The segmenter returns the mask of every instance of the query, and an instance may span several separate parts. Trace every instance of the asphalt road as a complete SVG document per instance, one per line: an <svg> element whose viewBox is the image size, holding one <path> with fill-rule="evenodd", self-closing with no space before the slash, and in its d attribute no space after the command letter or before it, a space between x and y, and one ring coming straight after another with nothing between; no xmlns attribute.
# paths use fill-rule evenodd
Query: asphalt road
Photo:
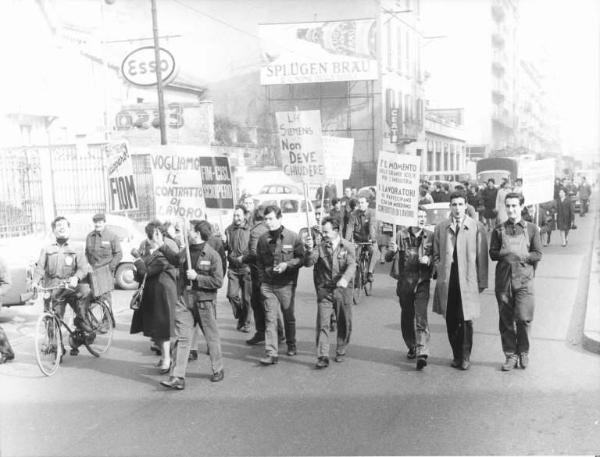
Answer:
<svg viewBox="0 0 600 457"><path fill-rule="evenodd" d="M537 304L529 369L500 372L503 359L498 332L497 307L492 288L483 292L482 316L476 320L471 370L464 372L450 368L451 354L442 317L430 313L431 355L427 369L419 373L407 359L400 332L399 311L392 279L387 276L389 265L379 265L373 295L354 308L353 334L346 362L315 371L314 325L316 313L310 270L302 271L297 297L298 357L281 356L278 366L262 367L258 363L264 349L245 345L246 334L238 333L222 290L218 311L226 371L224 382L211 384L208 358L204 356L189 365L186 390L177 392L163 390L146 338L128 333L131 312L127 308L129 292L115 292L117 331L110 352L98 360L83 351L78 357L66 356L57 374L50 378L42 376L33 359L32 327L40 310L34 307L4 310L0 321L16 347L17 360L0 367L0 455L4 456L275 455L590 454L600 454L600 356L581 349L581 330L585 305L582 293L588 266L593 216L577 220L579 230L572 232L569 247L561 249L556 232L553 246L546 248L536 278Z"/></svg>

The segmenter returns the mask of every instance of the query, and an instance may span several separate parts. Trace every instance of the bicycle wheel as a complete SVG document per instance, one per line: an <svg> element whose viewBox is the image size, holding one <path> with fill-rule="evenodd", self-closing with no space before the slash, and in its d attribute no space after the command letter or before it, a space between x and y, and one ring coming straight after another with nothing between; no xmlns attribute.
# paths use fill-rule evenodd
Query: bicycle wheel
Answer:
<svg viewBox="0 0 600 457"><path fill-rule="evenodd" d="M87 350L96 357L108 351L112 341L115 324L113 315L108 305L102 300L98 300L91 303L87 312L87 319L92 331L86 338L85 345Z"/></svg>
<svg viewBox="0 0 600 457"><path fill-rule="evenodd" d="M356 270L353 288L353 301L354 305L360 304L362 287L363 276L362 271L360 263Z"/></svg>
<svg viewBox="0 0 600 457"><path fill-rule="evenodd" d="M43 374L47 376L51 376L57 371L62 355L62 343L60 326L58 321L51 313L44 313L37 320L34 337L36 360L39 367Z"/></svg>
<svg viewBox="0 0 600 457"><path fill-rule="evenodd" d="M371 295L372 287L372 282L368 281L368 276L367 274L369 266L369 260L367 256L364 256L361 263L361 269L363 273L362 276L362 287L364 291L366 296L370 296Z"/></svg>

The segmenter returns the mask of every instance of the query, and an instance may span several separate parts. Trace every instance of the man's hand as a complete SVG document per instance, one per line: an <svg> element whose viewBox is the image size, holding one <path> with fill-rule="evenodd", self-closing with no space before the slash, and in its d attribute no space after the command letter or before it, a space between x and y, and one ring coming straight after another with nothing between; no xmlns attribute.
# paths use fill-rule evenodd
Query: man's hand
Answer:
<svg viewBox="0 0 600 457"><path fill-rule="evenodd" d="M424 256L420 258L420 263L425 265L429 264L430 260L429 256L425 255Z"/></svg>
<svg viewBox="0 0 600 457"><path fill-rule="evenodd" d="M162 233L160 230L156 229L154 233L153 239L155 242L157 246L157 248L159 248L164 245L164 238Z"/></svg>
<svg viewBox="0 0 600 457"><path fill-rule="evenodd" d="M192 281L196 280L198 276L197 272L193 269L189 269L186 271L187 279Z"/></svg>
<svg viewBox="0 0 600 457"><path fill-rule="evenodd" d="M79 280L77 276L73 276L68 279L68 286L73 289L75 289L77 286Z"/></svg>
<svg viewBox="0 0 600 457"><path fill-rule="evenodd" d="M314 241L312 237L310 236L304 241L305 247L306 245L307 250L312 251L314 247Z"/></svg>
<svg viewBox="0 0 600 457"><path fill-rule="evenodd" d="M396 252L398 251L398 246L395 241L391 240L388 245L388 250L395 253Z"/></svg>
<svg viewBox="0 0 600 457"><path fill-rule="evenodd" d="M348 281L344 278L343 277L336 283L337 287L344 288L346 288L348 285Z"/></svg>
<svg viewBox="0 0 600 457"><path fill-rule="evenodd" d="M287 263L283 262L282 262L276 266L273 270L273 271L277 273L281 273L285 272L288 266Z"/></svg>

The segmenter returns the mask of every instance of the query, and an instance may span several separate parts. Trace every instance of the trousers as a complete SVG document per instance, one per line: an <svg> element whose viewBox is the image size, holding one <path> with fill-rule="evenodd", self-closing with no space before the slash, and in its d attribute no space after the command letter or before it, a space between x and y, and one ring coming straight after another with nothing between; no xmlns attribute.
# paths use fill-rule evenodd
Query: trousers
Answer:
<svg viewBox="0 0 600 457"><path fill-rule="evenodd" d="M428 324L427 309L429 298L430 281L426 280L417 284L416 288L401 288L399 283L397 292L401 309L401 330L404 341L408 349L415 349L417 356L429 356L429 350L428 346L430 335Z"/></svg>
<svg viewBox="0 0 600 457"><path fill-rule="evenodd" d="M336 355L345 355L347 347L349 343L352 330L352 288L340 288L338 287L332 290L326 290L322 289L318 291L318 297L320 297L317 304L316 335L317 357L329 357L329 336L331 317L333 315L337 316Z"/></svg>
<svg viewBox="0 0 600 457"><path fill-rule="evenodd" d="M450 273L447 305L446 314L446 323L448 336L453 354L454 360L469 360L471 355L473 334L473 325L471 320L465 321L463 311L461 294L458 276L458 271L457 262L453 262Z"/></svg>
<svg viewBox="0 0 600 457"><path fill-rule="evenodd" d="M232 307L234 318L238 319L238 328L251 325L252 316L251 308L252 288L253 288L251 278L250 272L240 272L229 270L227 274L228 278L228 282L227 297Z"/></svg>

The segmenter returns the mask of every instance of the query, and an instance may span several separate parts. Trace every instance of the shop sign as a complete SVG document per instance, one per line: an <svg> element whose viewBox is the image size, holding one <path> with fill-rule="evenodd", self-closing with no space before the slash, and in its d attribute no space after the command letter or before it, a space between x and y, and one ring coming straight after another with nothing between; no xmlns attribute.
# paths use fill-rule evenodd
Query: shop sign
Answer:
<svg viewBox="0 0 600 457"><path fill-rule="evenodd" d="M148 87L157 85L156 66L154 46L146 46L137 49L128 54L124 59L121 65L121 71L123 76L129 83L137 86ZM174 76L175 70L175 61L173 55L165 49L160 48L160 66L163 83L167 82Z"/></svg>

